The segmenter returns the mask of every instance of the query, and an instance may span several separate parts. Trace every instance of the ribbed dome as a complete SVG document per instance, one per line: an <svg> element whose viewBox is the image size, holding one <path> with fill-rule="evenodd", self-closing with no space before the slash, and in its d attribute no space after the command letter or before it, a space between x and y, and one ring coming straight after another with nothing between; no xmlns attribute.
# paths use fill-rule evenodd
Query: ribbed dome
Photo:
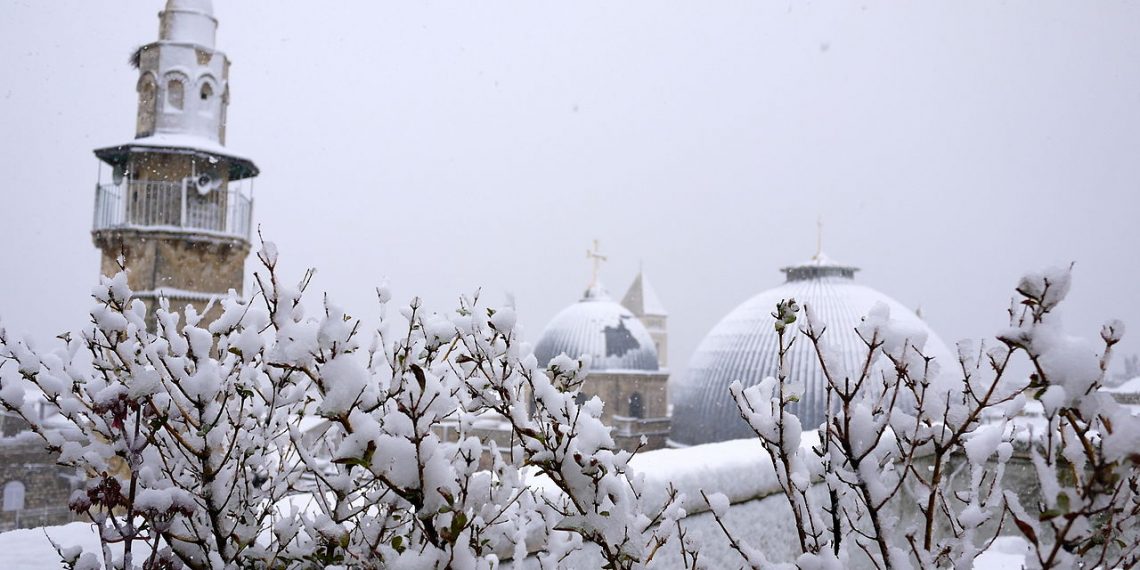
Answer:
<svg viewBox="0 0 1140 570"><path fill-rule="evenodd" d="M580 301L564 309L554 317L540 335L534 349L534 353L540 365L545 366L556 356L563 353L572 358L588 355L591 360L590 371L612 371L621 370L658 371L658 362L654 342L642 322L627 309L611 299L599 284L588 289Z"/></svg>
<svg viewBox="0 0 1140 570"><path fill-rule="evenodd" d="M756 295L730 312L706 336L696 350L685 374L673 389L674 412L670 439L676 444L687 445L755 437L740 415L728 389L738 379L745 387L755 385L768 376L776 376L778 363L778 340L772 315L779 300L795 298L801 307L807 304L827 327L823 338L842 359L848 370L858 370L867 348L855 331L863 316L878 303L886 304L892 318L925 335L924 354L935 357L945 370L954 361L944 343L914 312L882 293L854 282L856 268L835 263L820 254L813 261L783 269L788 278L784 284ZM813 344L801 333L797 322L794 329L796 341L789 353L789 381L805 386L804 396L791 410L800 417L804 429L814 429L823 421L825 402L825 381Z"/></svg>

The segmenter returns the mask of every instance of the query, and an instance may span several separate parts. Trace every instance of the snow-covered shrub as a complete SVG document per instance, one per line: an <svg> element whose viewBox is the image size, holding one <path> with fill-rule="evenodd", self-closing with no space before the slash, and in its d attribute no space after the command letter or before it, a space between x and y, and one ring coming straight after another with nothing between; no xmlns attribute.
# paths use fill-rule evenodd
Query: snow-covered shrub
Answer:
<svg viewBox="0 0 1140 570"><path fill-rule="evenodd" d="M794 300L779 302L773 315L779 339L780 375L751 388L731 387L742 416L764 444L797 524L801 556L794 565L800 568L844 568L860 559L873 568L970 568L975 557L1001 533L1020 533L1030 545L1029 568L1132 567L1140 561L1140 420L1101 391L1113 345L1119 341L1124 327L1116 320L1103 326L1101 349L1063 332L1053 312L1068 292L1071 276L1069 268L1024 276L1009 311L1010 325L990 348L960 342L958 363L937 363L922 353L924 338L891 319L887 307L875 307L857 330L868 351L859 370L847 370L828 348L827 324L816 318L810 305L801 310ZM795 341L814 343L826 379L828 408L818 447L800 446L803 426L787 409L803 388L788 384L785 355ZM1007 464L1016 454L1033 463L1038 488L1032 504L1022 504L1015 489L1002 488ZM771 567L769 560L721 523L732 546L752 567ZM1028 380L1009 371L1013 357L1025 355L1034 370ZM1022 415L1028 401L1044 408L1044 421L1036 424ZM724 507L716 496L705 496L719 523ZM799 321L799 337L790 326Z"/></svg>
<svg viewBox="0 0 1140 570"><path fill-rule="evenodd" d="M515 337L513 311L480 306L478 298L463 299L454 314L428 313L417 298L390 317L388 289L377 289L382 315L369 343L365 325L326 298L314 309L302 300L311 272L295 287L281 281L274 244L265 243L258 256L257 293L246 302L230 294L213 323L189 308L181 315L162 303L152 316L127 287L125 273L103 279L95 290L91 326L55 351L38 351L0 331L0 366L15 366L30 391L12 381L0 388L0 404L25 418L61 463L78 467L87 477L86 487L71 497L70 508L87 515L98 528L104 551L83 553L61 544L65 564L79 568L191 568L493 568L502 557L520 559L535 551L544 567L555 567L571 551L592 543L612 569L643 567L676 529L679 497L647 517L642 506L637 479L625 475L629 453L618 450L600 419L601 402L595 399L579 407L573 400L584 374L581 363L562 358L546 371ZM473 417L496 413L511 425L512 446L504 451L466 435ZM31 406L34 399L50 401L68 428L45 430ZM435 428L445 419L458 420L459 438L444 442Z"/></svg>
<svg viewBox="0 0 1140 570"><path fill-rule="evenodd" d="M700 568L699 546L686 538L684 497L675 491L646 493L600 420L602 401L574 402L585 373L581 362L559 357L545 371L515 335L513 311L484 307L475 295L448 315L426 311L417 299L390 316L391 293L377 289L381 317L373 329L326 298L314 308L303 301L311 273L293 287L279 279L276 249L267 242L258 256L257 293L246 302L231 295L211 323L189 308L180 316L164 303L151 315L127 287L125 273L104 280L95 288L91 324L78 339L65 336L56 351L37 350L0 330L0 366L12 367L21 381L0 381L0 406L23 417L62 464L80 468L88 480L69 505L96 524L103 547L97 554L62 545L57 549L68 568L493 568L506 559L562 568L577 550L587 549L608 568L651 567L662 548L679 549L683 565ZM798 568L842 568L864 561L877 568L966 568L1000 534L1019 533L1031 547L1031 568L1134 567L1140 542L1140 421L1099 389L1123 327L1115 321L1103 327L1100 348L1064 333L1053 313L1069 288L1070 272L1063 270L1025 276L1009 312L1010 326L991 347L961 343L957 363L937 363L923 354L923 339L876 306L857 329L868 351L861 367L848 371L828 348L827 325L789 299L773 312L779 338L780 374L754 387L731 389L742 414L765 447L797 526ZM829 409L817 446L802 444L804 427L787 409L804 388L789 384L786 355L794 342L813 342L825 373ZM753 568L779 567L724 523L730 500L713 489L701 497L735 551ZM1003 485L1007 466L1016 458L1031 466L1037 488L1030 499ZM509 449L470 436L477 421L492 415L509 426ZM45 400L59 411L51 429L41 423L37 405ZM1030 378L1011 372L1011 362L1022 354L1032 368ZM1042 410L1036 421L1023 414L1029 404ZM441 440L444 422L459 433Z"/></svg>

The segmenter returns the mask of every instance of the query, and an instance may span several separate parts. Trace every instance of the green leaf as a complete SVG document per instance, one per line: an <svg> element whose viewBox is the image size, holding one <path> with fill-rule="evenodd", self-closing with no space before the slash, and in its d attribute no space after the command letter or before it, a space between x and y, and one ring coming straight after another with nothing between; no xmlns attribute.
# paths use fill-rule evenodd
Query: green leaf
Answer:
<svg viewBox="0 0 1140 570"><path fill-rule="evenodd" d="M336 464L341 464L346 465L357 466L366 468L370 465L363 458L351 457L345 457L343 458L334 459L332 462Z"/></svg>

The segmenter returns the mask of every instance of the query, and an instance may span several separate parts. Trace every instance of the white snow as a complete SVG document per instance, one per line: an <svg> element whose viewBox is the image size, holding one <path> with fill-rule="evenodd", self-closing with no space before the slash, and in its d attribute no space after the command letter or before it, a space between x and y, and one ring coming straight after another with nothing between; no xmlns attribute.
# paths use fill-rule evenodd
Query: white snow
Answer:
<svg viewBox="0 0 1140 570"><path fill-rule="evenodd" d="M23 529L0 533L0 557L3 570L40 570L60 568L60 557L51 544L48 537L66 551L81 547L84 552L96 555L101 562L99 538L93 526L89 523L75 522L64 525L43 528ZM140 544L136 544L135 549L136 556L146 556L149 552ZM121 554L121 545L114 550Z"/></svg>
<svg viewBox="0 0 1140 570"><path fill-rule="evenodd" d="M207 137L190 134L160 132L151 136L135 139L127 143L114 146L121 146L191 150L248 160L245 156L236 154L216 141Z"/></svg>
<svg viewBox="0 0 1140 570"><path fill-rule="evenodd" d="M690 513L704 511L699 491L722 494L733 504L767 496L780 491L771 460L758 439L742 439L677 449L663 449L639 453L630 462L630 470L645 476L645 493L651 497L650 504L663 504L666 487L671 483L681 492L692 499L685 504ZM816 431L803 433L806 446L817 443Z"/></svg>
<svg viewBox="0 0 1140 570"><path fill-rule="evenodd" d="M725 516L729 507L729 500L723 493L713 493L708 496L708 503L711 510L716 516L721 517Z"/></svg>
<svg viewBox="0 0 1140 570"><path fill-rule="evenodd" d="M974 570L1016 570L1023 567L1030 545L1022 538L1018 536L1003 536L996 539L990 548L980 554L974 561Z"/></svg>
<svg viewBox="0 0 1140 570"><path fill-rule="evenodd" d="M969 435L964 445L965 450L970 462L975 465L983 465L998 448L1002 441L1002 437L1005 430L1005 424L992 424L979 427Z"/></svg>
<svg viewBox="0 0 1140 570"><path fill-rule="evenodd" d="M97 552L100 544L91 524L78 522L65 525L0 533L0 550L3 554L3 570L39 570L58 567L59 557L48 541L48 536L63 548L78 546L87 552ZM780 496L765 500L753 501L728 508L724 516L726 524L741 536L747 537L775 560L786 559L794 555L793 532L785 503ZM729 548L726 540L709 513L689 516L683 523L690 539L701 548L701 559L712 567L735 567L740 565L739 556ZM974 570L1016 570L1022 566L1028 545L1021 537L1004 536L998 538L991 547L975 560ZM672 567L680 561L674 544L661 553L659 569ZM522 567L537 567L536 561L532 556Z"/></svg>
<svg viewBox="0 0 1140 570"><path fill-rule="evenodd" d="M1132 394L1140 394L1140 377L1136 377L1115 386L1102 388L1101 390L1109 393Z"/></svg>

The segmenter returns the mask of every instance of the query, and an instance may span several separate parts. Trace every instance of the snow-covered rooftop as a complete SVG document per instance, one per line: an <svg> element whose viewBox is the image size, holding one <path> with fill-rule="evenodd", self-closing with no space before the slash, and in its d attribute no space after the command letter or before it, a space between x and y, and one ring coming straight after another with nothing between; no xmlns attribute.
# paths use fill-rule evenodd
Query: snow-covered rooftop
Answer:
<svg viewBox="0 0 1140 570"><path fill-rule="evenodd" d="M1126 381L1118 385L1110 387L1106 387L1101 390L1111 393L1132 394L1140 394L1140 376Z"/></svg>
<svg viewBox="0 0 1140 570"><path fill-rule="evenodd" d="M125 164L130 151L158 149L213 156L224 159L230 163L230 180L236 180L259 175L259 170L252 160L230 150L215 140L205 137L191 134L159 132L153 135L136 139L117 145L99 148L94 151L97 157L111 165Z"/></svg>

